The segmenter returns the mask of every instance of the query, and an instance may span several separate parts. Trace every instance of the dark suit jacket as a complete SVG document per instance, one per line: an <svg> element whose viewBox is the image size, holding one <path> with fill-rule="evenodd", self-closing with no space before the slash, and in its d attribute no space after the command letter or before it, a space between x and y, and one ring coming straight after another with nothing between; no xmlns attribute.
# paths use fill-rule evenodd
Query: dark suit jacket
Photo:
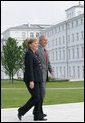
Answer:
<svg viewBox="0 0 85 123"><path fill-rule="evenodd" d="M38 82L43 82L42 68L41 63L39 58L40 57L35 54L30 50L28 50L25 55L25 67L24 80L27 84L28 83L31 81Z"/></svg>

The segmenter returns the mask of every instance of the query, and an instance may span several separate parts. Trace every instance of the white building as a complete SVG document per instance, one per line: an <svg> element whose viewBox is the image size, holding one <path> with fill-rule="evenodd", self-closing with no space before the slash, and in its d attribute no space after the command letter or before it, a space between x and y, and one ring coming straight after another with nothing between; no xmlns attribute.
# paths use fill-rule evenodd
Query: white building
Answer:
<svg viewBox="0 0 85 123"><path fill-rule="evenodd" d="M55 25L33 25L35 26L27 24L29 25L24 24L24 25L8 29L3 34L3 38L6 39L6 40L1 40L3 41L1 42L6 41L9 36L17 39L19 41L19 45L21 45L24 38L25 39L28 37L37 37L42 34L46 35L48 37L48 41L47 50L49 55L50 61L55 73L55 78L60 79L68 79L83 80L84 78L84 6L80 5L77 6L74 6L66 10L67 18L66 20L62 22ZM4 78L6 78L5 76L4 74ZM49 28L46 28L47 27Z"/></svg>
<svg viewBox="0 0 85 123"><path fill-rule="evenodd" d="M15 38L17 41L19 46L22 45L23 40L25 40L29 37L32 37L39 38L40 34L41 34L42 30L44 30L48 27L52 25L40 24L31 24L27 23L29 24L24 24L19 26L13 27L12 27L8 29L2 33L3 37L1 41L1 50L2 52L2 48L3 44L5 44L9 36L10 37ZM7 76L4 72L4 69L2 65L1 67L1 79L9 79L8 74ZM22 78L23 76L22 70L19 70L15 76L13 77L16 78Z"/></svg>
<svg viewBox="0 0 85 123"><path fill-rule="evenodd" d="M38 38L40 35L42 30L44 30L48 27L52 25L40 24L31 24L27 23L29 24L24 24L19 26L13 27L12 27L8 29L2 33L3 36L2 43L6 41L8 38L9 37L15 38L18 42L19 45L22 45L23 40L24 40L28 37L33 37Z"/></svg>
<svg viewBox="0 0 85 123"><path fill-rule="evenodd" d="M41 33L48 37L48 41L47 49L49 54L50 60L55 72L55 77L59 79L78 79L83 80L84 78L84 15L83 10L84 12L84 6L80 5L78 6L74 6L66 10L67 17L66 21L59 23L50 27Z"/></svg>

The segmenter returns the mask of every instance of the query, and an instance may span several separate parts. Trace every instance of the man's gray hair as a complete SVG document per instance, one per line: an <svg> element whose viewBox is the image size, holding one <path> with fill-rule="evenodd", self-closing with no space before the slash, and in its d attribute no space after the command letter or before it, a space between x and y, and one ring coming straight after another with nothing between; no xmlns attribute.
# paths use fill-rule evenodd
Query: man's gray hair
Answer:
<svg viewBox="0 0 85 123"><path fill-rule="evenodd" d="M39 38L39 41L41 41L44 36L45 38L45 35L41 35Z"/></svg>

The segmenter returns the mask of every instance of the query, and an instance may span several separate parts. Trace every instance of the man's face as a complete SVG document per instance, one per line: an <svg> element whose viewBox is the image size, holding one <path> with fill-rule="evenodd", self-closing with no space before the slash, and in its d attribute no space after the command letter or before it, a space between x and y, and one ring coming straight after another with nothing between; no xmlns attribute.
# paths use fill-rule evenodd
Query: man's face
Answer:
<svg viewBox="0 0 85 123"><path fill-rule="evenodd" d="M48 40L46 36L43 36L41 40L39 41L42 46L45 47L46 47L47 43L48 45Z"/></svg>

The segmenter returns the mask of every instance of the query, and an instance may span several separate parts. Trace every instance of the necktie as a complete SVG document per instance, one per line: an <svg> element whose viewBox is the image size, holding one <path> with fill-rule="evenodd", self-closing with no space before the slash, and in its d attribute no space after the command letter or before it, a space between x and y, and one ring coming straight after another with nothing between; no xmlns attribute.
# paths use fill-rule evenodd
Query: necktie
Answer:
<svg viewBox="0 0 85 123"><path fill-rule="evenodd" d="M45 48L44 49L44 50L46 62L47 64L47 56Z"/></svg>

